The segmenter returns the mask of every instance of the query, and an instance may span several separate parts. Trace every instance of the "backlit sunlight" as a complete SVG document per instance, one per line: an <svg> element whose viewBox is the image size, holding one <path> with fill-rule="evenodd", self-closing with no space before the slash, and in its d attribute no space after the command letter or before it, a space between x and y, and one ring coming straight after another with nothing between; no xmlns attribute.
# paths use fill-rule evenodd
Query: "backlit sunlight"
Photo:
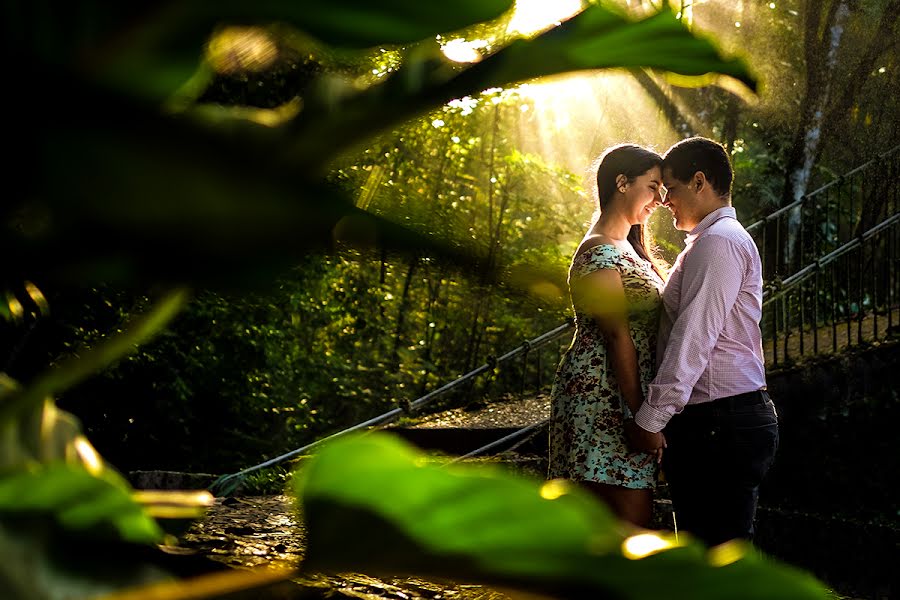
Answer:
<svg viewBox="0 0 900 600"><path fill-rule="evenodd" d="M677 542L653 533L646 533L629 537L622 543L622 550L625 557L632 559L640 559L667 549L673 548L678 546Z"/></svg>
<svg viewBox="0 0 900 600"><path fill-rule="evenodd" d="M538 33L576 14L582 10L582 0L516 0L513 16L506 30L510 33L518 33L526 36Z"/></svg>
<svg viewBox="0 0 900 600"><path fill-rule="evenodd" d="M102 460L88 440L83 435L79 435L74 439L73 444L74 449L81 461L87 471L94 475L98 475L102 472L103 468Z"/></svg>
<svg viewBox="0 0 900 600"><path fill-rule="evenodd" d="M207 58L211 66L218 72L227 74L244 71L262 71L269 67L275 60L278 54L276 43L265 29L258 27L244 27L232 26L223 29L213 36L208 43L206 51Z"/></svg>
<svg viewBox="0 0 900 600"><path fill-rule="evenodd" d="M486 47L489 43L485 40L475 40L469 41L461 38L457 38L442 44L441 49L444 55L452 61L463 63L472 63L480 61L482 57L480 50Z"/></svg>
<svg viewBox="0 0 900 600"><path fill-rule="evenodd" d="M526 151L535 153L578 174L586 173L595 157L607 146L625 141L648 145L660 150L679 139L679 135L641 84L632 74L622 71L584 72L544 79L521 85L516 89L523 99L518 118L519 134Z"/></svg>
<svg viewBox="0 0 900 600"><path fill-rule="evenodd" d="M549 500L554 500L568 493L571 485L568 481L560 479L555 479L545 482L540 489L540 494L542 498Z"/></svg>

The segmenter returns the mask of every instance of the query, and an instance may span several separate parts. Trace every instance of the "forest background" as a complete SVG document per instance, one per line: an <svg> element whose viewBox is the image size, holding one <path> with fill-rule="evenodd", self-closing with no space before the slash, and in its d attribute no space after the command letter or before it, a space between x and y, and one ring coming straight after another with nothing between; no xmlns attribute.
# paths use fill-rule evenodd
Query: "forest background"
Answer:
<svg viewBox="0 0 900 600"><path fill-rule="evenodd" d="M459 99L393 129L328 166L330 184L356 198L356 206L452 245L462 241L479 250L480 261L464 268L423 251L396 253L347 220L334 229L330 251L311 253L279 276L263 272L251 291L212 285L200 291L166 331L123 361L59 397L59 406L79 416L93 445L119 469L170 469L221 473L259 462L410 400L563 321L570 313L565 285L567 264L594 212L591 162L609 145L629 141L663 150L684 136L699 134L723 141L737 169L733 202L746 225L898 143L898 0L740 2L712 1L673 6L695 33L709 33L726 53L742 55L763 83L755 99L725 86L686 87L682 80L642 70L570 75ZM377 49L364 56L333 53L285 28L221 29L206 49L214 74L197 98L198 105L228 106L262 123L291 114L316 74L330 73L334 85L366 86L399 67L399 50ZM93 345L150 305L155 290L137 285L37 281L51 311L32 306L19 317L1 321L3 371L23 382ZM513 14L440 41L446 49L488 53L522 28ZM671 262L683 243L666 210L658 210L651 222L659 253ZM535 268L549 274L539 285L515 285L516 273ZM658 2L618 2L635 16L657 9Z"/></svg>

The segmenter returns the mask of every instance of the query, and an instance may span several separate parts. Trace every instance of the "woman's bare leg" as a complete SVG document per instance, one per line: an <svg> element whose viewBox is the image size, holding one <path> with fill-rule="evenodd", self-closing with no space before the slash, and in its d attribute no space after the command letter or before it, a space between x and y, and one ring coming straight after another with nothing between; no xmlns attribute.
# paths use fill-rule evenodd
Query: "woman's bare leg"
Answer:
<svg viewBox="0 0 900 600"><path fill-rule="evenodd" d="M641 528L649 528L652 517L652 489L634 489L596 482L584 481L583 485L597 497L607 504L618 517Z"/></svg>

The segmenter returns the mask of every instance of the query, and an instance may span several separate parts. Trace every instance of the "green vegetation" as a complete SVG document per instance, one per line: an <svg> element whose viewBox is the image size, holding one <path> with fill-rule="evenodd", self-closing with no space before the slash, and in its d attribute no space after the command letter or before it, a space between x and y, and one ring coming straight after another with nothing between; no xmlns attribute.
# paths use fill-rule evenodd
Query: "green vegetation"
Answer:
<svg viewBox="0 0 900 600"><path fill-rule="evenodd" d="M2 28L6 75L19 91L4 96L3 112L10 117L10 190L0 209L0 251L6 258L0 306L5 379L0 399L0 549L28 546L44 557L53 544L41 529L5 527L24 514L77 536L98 530L129 543L159 541L162 532L129 496L129 487L91 451L92 444L117 468L236 469L402 403L559 322L566 313L565 267L592 209L580 177L541 153L522 132L541 129L538 100L508 87L536 77L625 66L653 98L676 98L662 108L674 131L685 132L671 106L706 107L712 135L723 134L744 176L737 205L757 217L762 211L741 193L777 198L771 174L781 168L788 136L738 126L743 105L719 87L688 90L665 83L662 71L689 76L724 73L754 89L757 80L742 61L728 58L700 34L684 11L661 10L635 18L594 3L575 17L529 39L506 30L512 2L463 0L435 5L407 0L361 4L353 2L182 3L179 8L97 2L72 4L41 0L6 4ZM482 40L482 60L466 66L446 60L434 35ZM887 20L890 2L856 15L854 35L865 37L865 22ZM32 598L48 597L56 584L16 577ZM884 112L868 120L871 131L888 132L892 104ZM678 241L657 221L663 252L672 257ZM593 132L576 126L551 132L577 141ZM782 15L777 34L793 40L792 17ZM612 139L590 139L589 159ZM867 116L874 102L868 96L856 106ZM781 575L765 570L761 590ZM267 490L268 475L250 483ZM182 515L204 504L195 498Z"/></svg>

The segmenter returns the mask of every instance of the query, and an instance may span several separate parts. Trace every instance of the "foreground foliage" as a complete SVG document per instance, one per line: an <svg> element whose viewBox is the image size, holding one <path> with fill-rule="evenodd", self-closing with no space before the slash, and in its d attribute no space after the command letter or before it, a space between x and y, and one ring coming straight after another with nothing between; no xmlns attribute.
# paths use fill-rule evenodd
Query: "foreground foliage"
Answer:
<svg viewBox="0 0 900 600"><path fill-rule="evenodd" d="M561 25L531 39L508 40L480 62L467 68L448 63L430 36L501 15L512 3L460 1L433 7L409 0L398 0L359 7L357 2L297 3L183 3L177 8L102 2L72 5L58 2L11 3L3 27L6 56L13 56L8 77L31 90L28 103L5 96L4 113L19 115L9 142L19 149L10 168L29 175L29 186L0 208L2 254L19 257L6 269L4 318L23 321L22 289L38 307L41 287L91 283L133 287L141 298L154 286L186 285L232 291L248 289L283 275L290 267L338 244L410 257L406 277L435 260L479 273L479 285L499 284L534 292L554 285L553 277L532 263L501 265L494 251L500 235L490 226L487 248L432 233L443 222L425 214L423 230L399 224L351 195L326 172L348 152L383 131L450 101L530 78L583 69L648 67L690 75L721 72L755 85L742 62L722 57L711 43L692 35L668 9L637 22L601 6L592 6ZM27 426L37 407L53 415L54 398L119 360L164 328L185 302L186 292L166 294L141 322L108 340L102 331L78 355L5 390L0 407L2 477L0 519L6 524L26 513L76 536L103 530L122 542L158 542L162 533L121 478L106 475L101 462L85 467L86 445L75 423L62 440L63 454L44 452L53 438L44 428ZM361 46L390 46L397 59L374 81L352 84L334 72L310 66L300 95L276 111L234 109L199 102L214 76L215 58L200 51L220 24L270 25L295 28L302 49L330 47L347 58ZM516 500L522 519L540 515L547 535L561 518L565 535L547 548L561 554L504 555L511 541L536 552L538 540L501 526L483 529L496 538L456 537L458 556L485 559L472 576L526 578L533 569L545 585L595 564L576 530L596 520L589 531L617 570L640 564L650 587L634 589L647 595L670 567L699 573L693 583L716 587L724 570L707 569L697 548L688 544L639 563L612 556L620 535L599 509L568 493L555 506L569 506L565 514L545 514L542 502ZM488 497L526 497L525 484L503 478L450 485L444 475L407 476L404 451L382 447L379 477L409 480L409 499L427 500L447 488L457 501L426 521L422 540L436 541L449 523L461 523L484 508L493 515L500 505ZM303 496L316 514L316 543L324 566L334 559L322 533L340 525L334 507L363 489L351 484L340 492L319 475L309 479ZM492 149L490 181L501 186L526 179L525 158L503 153L504 169L495 169ZM816 588L777 569L759 571L749 557L732 568L809 591ZM605 577L583 572L579 585L619 590L620 581L607 568ZM31 598L54 597L60 585L34 578ZM39 528L15 531L14 543L3 543L3 553L45 533ZM108 587L110 575L99 570L84 584L85 596ZM393 525L385 531L403 569L404 552ZM179 384L187 391L197 384L191 371ZM65 560L39 568L65 572ZM402 353L403 345L394 342L389 360ZM431 192L440 193L447 181L436 179ZM344 321L343 328L361 326L358 319ZM39 556L49 546L35 543ZM321 502L334 493L338 503Z"/></svg>
<svg viewBox="0 0 900 600"><path fill-rule="evenodd" d="M307 525L308 553L303 568L335 572L361 570L389 575L418 574L491 582L520 589L578 598L653 598L665 589L667 598L827 598L825 588L809 575L760 555L748 544L735 541L709 550L688 538L677 540L669 534L632 530L616 520L602 504L568 482L557 480L545 482L513 476L498 467L436 464L404 442L385 433L336 441L324 448L299 471L294 484Z"/></svg>

